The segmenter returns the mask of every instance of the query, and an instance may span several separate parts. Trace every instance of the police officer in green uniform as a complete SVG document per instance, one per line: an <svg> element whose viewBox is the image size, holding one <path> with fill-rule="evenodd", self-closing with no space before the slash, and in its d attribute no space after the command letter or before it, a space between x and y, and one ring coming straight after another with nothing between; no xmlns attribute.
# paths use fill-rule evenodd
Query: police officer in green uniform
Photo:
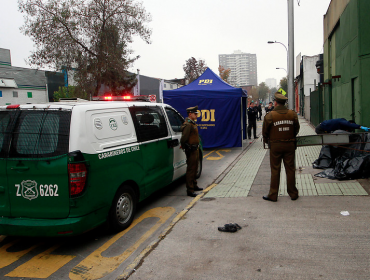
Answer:
<svg viewBox="0 0 370 280"><path fill-rule="evenodd" d="M275 108L268 114L264 118L262 131L264 143L268 143L270 150L270 157L271 177L270 190L268 195L263 197L264 200L276 202L277 200L279 188L281 167L281 163L283 160L286 171L287 183L287 191L292 200L298 199L299 195L295 183L295 161L296 139L300 127L297 114L295 111L286 109L285 103L288 98L276 91L275 96Z"/></svg>
<svg viewBox="0 0 370 280"><path fill-rule="evenodd" d="M192 197L196 197L197 195L194 191L200 191L204 189L197 187L196 174L198 169L199 153L199 137L198 130L197 126L195 122L197 118L198 106L186 108L188 116L185 121L181 127L182 135L180 142L182 147L186 153L187 161L186 181L187 195Z"/></svg>

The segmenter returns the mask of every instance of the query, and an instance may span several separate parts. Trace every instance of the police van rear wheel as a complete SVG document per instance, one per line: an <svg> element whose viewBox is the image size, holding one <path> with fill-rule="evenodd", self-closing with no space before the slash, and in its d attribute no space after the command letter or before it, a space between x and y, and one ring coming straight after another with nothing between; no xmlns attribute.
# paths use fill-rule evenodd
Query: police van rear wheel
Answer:
<svg viewBox="0 0 370 280"><path fill-rule="evenodd" d="M132 223L136 209L136 196L134 190L129 186L122 186L117 192L114 198L110 212L109 217L109 223L112 230L117 231L121 231L127 228Z"/></svg>
<svg viewBox="0 0 370 280"><path fill-rule="evenodd" d="M198 167L196 175L196 179L200 178L202 171L202 161L203 157L201 152L199 152L198 165Z"/></svg>

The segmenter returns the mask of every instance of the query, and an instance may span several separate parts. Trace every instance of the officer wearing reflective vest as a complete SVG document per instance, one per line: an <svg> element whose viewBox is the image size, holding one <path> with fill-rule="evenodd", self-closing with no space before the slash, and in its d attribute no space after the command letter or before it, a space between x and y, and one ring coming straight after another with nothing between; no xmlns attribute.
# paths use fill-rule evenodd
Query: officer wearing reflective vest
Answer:
<svg viewBox="0 0 370 280"><path fill-rule="evenodd" d="M295 161L296 139L300 127L297 114L295 111L286 109L285 103L288 98L276 91L274 103L275 108L268 114L264 118L262 131L264 143L268 144L270 149L270 157L271 177L270 190L268 195L263 197L264 200L277 202L279 188L281 167L281 163L283 160L286 171L287 183L287 191L292 200L296 200L299 196L295 181Z"/></svg>
<svg viewBox="0 0 370 280"><path fill-rule="evenodd" d="M194 192L204 190L197 186L196 176L198 168L199 154L199 135L197 126L195 122L197 118L198 106L186 108L188 116L182 126L181 125L182 136L180 140L181 148L184 149L187 159L186 184L187 191L187 195L192 197L196 197L198 195Z"/></svg>

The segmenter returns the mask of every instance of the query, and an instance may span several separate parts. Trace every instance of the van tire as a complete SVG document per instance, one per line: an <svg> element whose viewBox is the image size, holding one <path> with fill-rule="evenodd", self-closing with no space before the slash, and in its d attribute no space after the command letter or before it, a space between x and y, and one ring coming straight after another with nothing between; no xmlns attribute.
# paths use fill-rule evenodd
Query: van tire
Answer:
<svg viewBox="0 0 370 280"><path fill-rule="evenodd" d="M111 229L116 232L121 231L129 227L133 220L136 211L137 201L135 192L131 186L125 185L120 187L117 192L113 200L111 208L109 214L108 221Z"/></svg>
<svg viewBox="0 0 370 280"><path fill-rule="evenodd" d="M196 175L196 179L199 179L201 175L202 171L202 164L203 158L202 153L203 152L199 151L198 164L198 169Z"/></svg>

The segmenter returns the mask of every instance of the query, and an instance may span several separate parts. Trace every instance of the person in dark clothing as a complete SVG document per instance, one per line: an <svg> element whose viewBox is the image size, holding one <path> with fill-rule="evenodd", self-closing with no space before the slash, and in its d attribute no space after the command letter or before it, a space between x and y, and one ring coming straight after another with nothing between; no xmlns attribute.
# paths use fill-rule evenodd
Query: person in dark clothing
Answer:
<svg viewBox="0 0 370 280"><path fill-rule="evenodd" d="M269 102L269 105L265 108L266 114L275 109L274 108L274 107L272 102Z"/></svg>
<svg viewBox="0 0 370 280"><path fill-rule="evenodd" d="M260 102L259 105L257 107L258 111L258 115L257 119L260 120L261 120L262 114L262 107Z"/></svg>
<svg viewBox="0 0 370 280"><path fill-rule="evenodd" d="M338 118L336 119L326 120L321 123L315 128L315 132L318 134L322 134L331 133L336 130L343 130L347 131L352 132L356 129L362 129L366 131L366 132L370 131L368 127L361 126L357 124L352 120L348 121L344 118Z"/></svg>
<svg viewBox="0 0 370 280"><path fill-rule="evenodd" d="M254 136L254 140L258 138L256 134L256 121L258 117L258 111L257 107L255 107L253 102L251 102L247 112L248 118L248 139L251 139L251 131L253 127Z"/></svg>

